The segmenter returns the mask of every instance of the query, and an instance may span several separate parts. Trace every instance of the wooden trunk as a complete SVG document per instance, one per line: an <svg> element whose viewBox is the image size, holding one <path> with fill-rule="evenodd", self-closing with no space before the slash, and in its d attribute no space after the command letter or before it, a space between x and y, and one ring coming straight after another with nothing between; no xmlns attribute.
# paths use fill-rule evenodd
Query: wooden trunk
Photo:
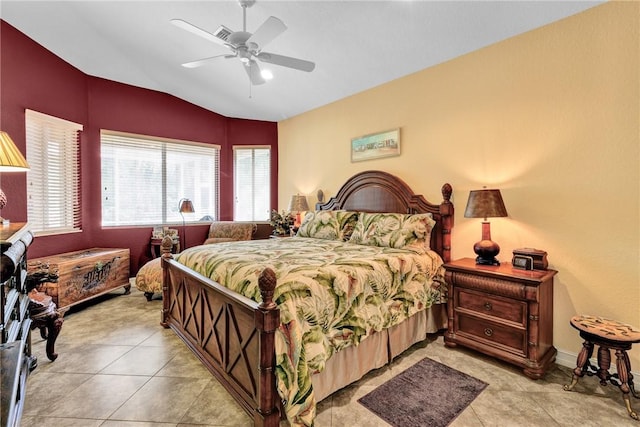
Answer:
<svg viewBox="0 0 640 427"><path fill-rule="evenodd" d="M93 248L28 260L28 281L38 286L40 291L50 295L57 306L63 308L77 304L120 287L125 287L125 295L130 291L129 274L129 249L107 248Z"/></svg>

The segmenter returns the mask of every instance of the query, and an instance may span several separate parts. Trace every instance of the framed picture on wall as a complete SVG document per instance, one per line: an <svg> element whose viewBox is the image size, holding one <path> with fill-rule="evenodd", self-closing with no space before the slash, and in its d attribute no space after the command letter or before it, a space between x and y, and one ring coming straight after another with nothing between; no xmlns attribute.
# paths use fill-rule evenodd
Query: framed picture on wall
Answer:
<svg viewBox="0 0 640 427"><path fill-rule="evenodd" d="M400 156L400 128L391 130L357 137L351 140L351 161L356 162L387 157Z"/></svg>

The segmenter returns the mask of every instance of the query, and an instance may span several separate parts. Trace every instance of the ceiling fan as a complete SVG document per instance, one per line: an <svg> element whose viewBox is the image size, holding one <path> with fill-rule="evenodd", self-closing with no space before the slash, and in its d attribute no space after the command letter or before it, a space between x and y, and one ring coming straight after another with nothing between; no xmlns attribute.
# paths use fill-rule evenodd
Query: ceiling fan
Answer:
<svg viewBox="0 0 640 427"><path fill-rule="evenodd" d="M300 59L262 51L266 45L287 29L286 25L278 18L271 16L252 34L246 31L246 10L254 4L256 0L238 0L243 10L243 30L234 32L221 24L213 34L181 19L172 19L171 23L183 29L208 40L227 47L232 53L219 55L185 63L181 65L188 68L199 67L214 59L222 57L227 58L239 58L253 85L259 85L265 83L265 79L256 60L263 62L307 72L311 72L315 67L315 63Z"/></svg>

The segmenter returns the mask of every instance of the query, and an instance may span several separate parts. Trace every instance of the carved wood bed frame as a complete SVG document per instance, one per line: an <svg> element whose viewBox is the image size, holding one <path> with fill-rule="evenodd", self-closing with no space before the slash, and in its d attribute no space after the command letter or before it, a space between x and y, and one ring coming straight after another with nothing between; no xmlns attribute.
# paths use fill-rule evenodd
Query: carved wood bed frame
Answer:
<svg viewBox="0 0 640 427"><path fill-rule="evenodd" d="M162 326L172 329L179 336L254 420L254 426L278 427L280 419L280 407L279 396L276 390L274 333L280 324L279 311L272 298L276 284L275 272L266 268L259 277L259 285L263 302L259 303L234 292L178 263L171 256L171 242L168 237L162 244L163 294ZM420 195L415 195L402 180L388 173L379 171L366 171L355 175L344 184L337 194L325 203L316 205L317 210L345 210L370 212L431 213L436 223L431 235L431 248L440 254L446 263L450 260L450 248L454 208L450 200L452 189L448 183L442 186L443 203L433 205Z"/></svg>

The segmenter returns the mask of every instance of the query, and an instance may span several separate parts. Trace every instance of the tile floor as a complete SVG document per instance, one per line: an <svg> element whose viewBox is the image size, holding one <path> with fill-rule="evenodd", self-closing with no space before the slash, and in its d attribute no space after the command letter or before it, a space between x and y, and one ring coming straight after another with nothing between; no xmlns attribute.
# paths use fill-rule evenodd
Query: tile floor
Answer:
<svg viewBox="0 0 640 427"><path fill-rule="evenodd" d="M71 427L172 427L203 426L251 426L251 420L174 334L159 326L161 299L149 302L133 287L131 295L123 296L121 290L111 293L93 303L67 313L56 347L60 357L53 363L46 359L44 345L37 332L33 334L33 353L38 357L39 365L29 378L22 426ZM570 368L557 367L548 373L544 380L530 381L516 369L468 350L444 348L442 335L416 345L397 358L391 365L371 373L357 383L334 394L320 403L316 426L388 426L358 403L357 399L424 357L428 357L486 381L489 385L473 403L453 422L452 426L640 426L640 422L628 418L619 390L613 386L601 387L593 376L581 381L574 392L564 392L561 387L571 379ZM640 400L632 399L632 405L640 412Z"/></svg>

